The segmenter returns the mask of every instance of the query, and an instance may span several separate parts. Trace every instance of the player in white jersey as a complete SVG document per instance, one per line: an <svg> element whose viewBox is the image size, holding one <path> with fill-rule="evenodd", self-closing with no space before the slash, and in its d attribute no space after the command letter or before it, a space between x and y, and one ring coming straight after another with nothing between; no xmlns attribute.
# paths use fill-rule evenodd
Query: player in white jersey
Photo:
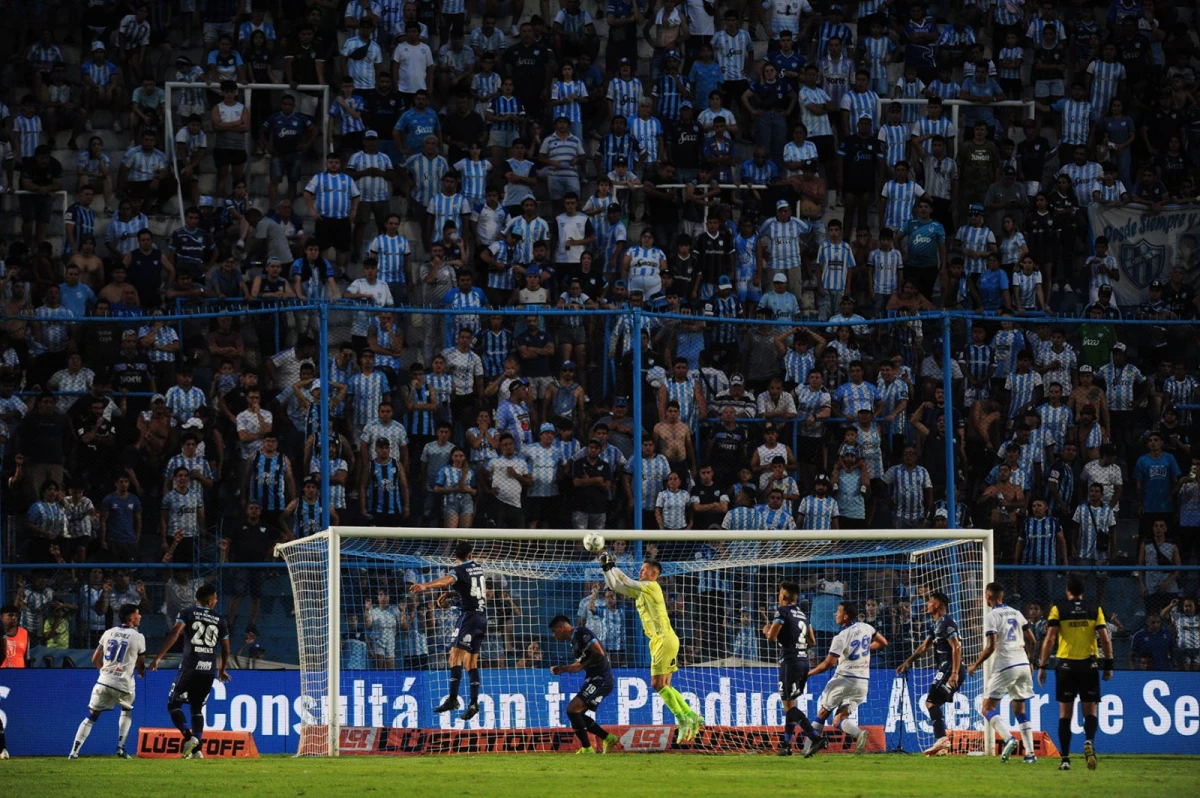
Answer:
<svg viewBox="0 0 1200 798"><path fill-rule="evenodd" d="M856 740L856 753L864 753L870 733L860 728L849 716L867 699L869 685L871 653L887 646L889 641L870 625L857 620L857 607L851 600L838 603L835 615L836 622L842 627L831 643L826 659L809 671L809 678L827 670L836 668L834 676L827 683L818 703L818 714L813 727L820 736L805 753L806 759L828 745L828 739L822 732L825 721L833 714L833 725Z"/></svg>
<svg viewBox="0 0 1200 798"><path fill-rule="evenodd" d="M87 715L78 728L69 758L77 759L81 748L102 713L118 705L121 710L118 726L118 745L115 756L124 759L132 758L125 750L126 739L131 728L135 689L134 674L144 678L146 645L144 636L137 630L142 616L138 605L125 605L120 609L121 626L111 628L104 632L92 657L93 664L100 672L89 702Z"/></svg>
<svg viewBox="0 0 1200 798"><path fill-rule="evenodd" d="M1026 710L1026 701L1035 697L1029 651L1036 651L1037 641L1030 624L1021 612L1004 604L1004 586L994 581L986 586L986 600L990 609L984 620L985 645L977 659L968 669L968 676L974 674L990 656L996 655L990 675L985 686L983 709L986 720L986 741L991 746L993 728L1005 742L1001 757L1001 762L1007 762L1018 746L1018 739L1013 737L1006 716L997 709L1006 692L1012 698L1012 708L1020 729L1020 741L1024 746L1024 763L1035 763L1032 725Z"/></svg>

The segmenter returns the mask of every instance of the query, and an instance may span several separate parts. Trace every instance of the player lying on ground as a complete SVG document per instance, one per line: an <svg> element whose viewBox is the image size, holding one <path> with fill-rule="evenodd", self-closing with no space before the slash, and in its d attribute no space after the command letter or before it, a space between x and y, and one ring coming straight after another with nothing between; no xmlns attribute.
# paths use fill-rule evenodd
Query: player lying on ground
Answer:
<svg viewBox="0 0 1200 798"><path fill-rule="evenodd" d="M196 591L197 605L181 610L163 648L153 661L149 670L157 670L158 665L185 631L183 653L180 661L179 672L169 692L167 707L173 723L183 736L181 758L203 758L201 745L204 726L203 708L216 677L226 683L230 678L226 670L230 652L227 622L214 611L218 601L217 588L211 584L203 584ZM192 726L188 726L182 707L186 703L190 705ZM220 661L218 666L217 657L218 644L220 649Z"/></svg>
<svg viewBox="0 0 1200 798"><path fill-rule="evenodd" d="M587 711L595 712L603 698L611 693L615 685L610 661L600 642L594 633L584 625L574 629L565 615L558 615L549 622L549 626L556 640L563 642L569 641L575 661L565 665L551 666L551 674L556 674L585 672L585 683L567 706L567 717L582 746L577 754L594 753L588 733L596 736L602 743L603 753L609 753L616 745L619 739L613 734L608 732L592 718L586 715Z"/></svg>
<svg viewBox="0 0 1200 798"><path fill-rule="evenodd" d="M1012 708L1019 725L1021 741L1025 748L1024 762L1028 764L1036 763L1038 757L1034 753L1032 725L1026 711L1026 701L1033 699L1034 693L1029 651L1036 651L1036 638L1029 623L1022 613L1004 603L1004 586L994 581L986 586L985 597L990 610L985 617L984 628L986 643L975 662L968 669L968 676L972 675L995 653L996 657L985 686L983 709L986 720L985 731L985 746L992 744L991 728L1005 741L1000 761L1007 762L1017 748L1018 740L1013 737L1005 715L999 711L1000 702L1006 693L1011 697Z"/></svg>
<svg viewBox="0 0 1200 798"><path fill-rule="evenodd" d="M100 672L88 705L88 713L78 728L69 758L77 760L79 752L102 713L118 705L121 710L118 723L118 743L115 756L124 759L132 758L126 751L125 744L132 722L132 713L135 696L135 673L140 679L145 675L145 637L137 630L142 616L138 605L125 605L119 610L121 625L105 630L92 657L92 663Z"/></svg>
<svg viewBox="0 0 1200 798"><path fill-rule="evenodd" d="M424 591L452 587L459 600L460 614L454 634L454 643L449 652L448 662L450 671L449 694L443 703L434 710L439 713L451 711L459 707L458 697L464 667L469 676L470 700L462 717L464 721L472 719L479 713L478 699L481 686L481 679L478 667L479 654L487 628L486 603L487 582L481 566L472 560L473 545L465 540L456 544L454 555L456 564L450 573L430 582L412 584L410 593L417 594Z"/></svg>
<svg viewBox="0 0 1200 798"><path fill-rule="evenodd" d="M671 686L672 674L677 671L679 640L670 623L661 586L657 582L663 567L656 561L647 560L641 567L638 580L633 580L616 567L616 559L610 552L604 551L599 556L607 586L618 594L636 599L636 607L649 643L651 658L651 685L674 715L678 725L677 742L694 740L703 724L700 716L693 712L682 695Z"/></svg>
<svg viewBox="0 0 1200 798"><path fill-rule="evenodd" d="M786 581L780 585L777 608L773 619L764 626L763 633L768 641L779 643L779 686L780 696L785 712L784 737L778 753L781 757L793 755L792 744L795 734L795 727L799 724L806 739L806 750L817 740L818 736L804 712L797 705L797 699L804 693L809 671L808 650L815 646L815 635L804 612L798 607L799 586L796 582Z"/></svg>
<svg viewBox="0 0 1200 798"><path fill-rule="evenodd" d="M813 729L819 736L805 753L807 759L828 745L828 738L822 733L825 722L832 714L835 728L856 739L856 753L864 753L870 734L858 726L849 716L855 709L866 701L869 685L871 653L887 646L889 642L870 625L857 620L857 608L854 602L844 601L839 603L835 612L835 620L842 628L833 639L827 657L808 673L810 677L836 667L835 674L827 683L818 703L818 717Z"/></svg>
<svg viewBox="0 0 1200 798"><path fill-rule="evenodd" d="M926 610L931 619L923 641L896 670L896 675L902 675L912 663L932 647L934 653L936 674L926 696L925 704L932 722L935 742L923 752L928 756L945 755L950 747L942 708L944 704L953 702L954 695L965 680L966 674L956 622L948 612L949 598L944 592L934 591L928 595L925 602Z"/></svg>
<svg viewBox="0 0 1200 798"><path fill-rule="evenodd" d="M1040 655L1038 681L1043 687L1046 679L1046 665L1052 650L1057 655L1056 682L1056 698L1059 703L1059 748L1062 755L1059 770L1070 770L1070 752L1075 697L1080 698L1085 736L1084 754L1088 769L1095 769L1097 764L1094 746L1094 740L1098 725L1097 707L1101 697L1100 669L1106 682L1112 677L1113 649L1102 608L1083 599L1085 580L1083 574L1073 573L1068 576L1066 587L1067 600L1058 602L1053 606L1047 619L1047 632ZM1099 659L1099 647L1103 649L1104 659Z"/></svg>

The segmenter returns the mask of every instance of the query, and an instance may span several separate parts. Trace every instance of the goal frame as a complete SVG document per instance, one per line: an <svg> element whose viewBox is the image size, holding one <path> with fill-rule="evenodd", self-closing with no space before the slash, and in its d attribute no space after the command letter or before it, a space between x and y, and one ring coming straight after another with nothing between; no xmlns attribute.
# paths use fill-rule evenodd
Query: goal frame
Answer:
<svg viewBox="0 0 1200 798"><path fill-rule="evenodd" d="M463 540L528 540L535 537L540 540L579 541L592 530L556 529L463 529L408 527L333 526L320 533L278 545L276 555L294 545L323 538L328 541L327 574L330 608L341 607L341 539L346 538ZM934 550L953 541L978 541L982 543L983 585L995 581L994 532L990 529L868 529L864 530L809 530L823 541L879 541L884 540L929 541ZM803 539L793 530L599 530L606 540L673 542L737 541L774 541L795 542ZM340 732L339 718L341 655L341 612L329 611L328 616L329 652L327 666L326 720L329 757L339 756ZM990 729L983 730L985 755L994 755L994 745L987 744ZM992 671L990 657L984 666L984 683ZM988 609L981 595L981 626ZM297 603L296 614L299 624L300 608Z"/></svg>

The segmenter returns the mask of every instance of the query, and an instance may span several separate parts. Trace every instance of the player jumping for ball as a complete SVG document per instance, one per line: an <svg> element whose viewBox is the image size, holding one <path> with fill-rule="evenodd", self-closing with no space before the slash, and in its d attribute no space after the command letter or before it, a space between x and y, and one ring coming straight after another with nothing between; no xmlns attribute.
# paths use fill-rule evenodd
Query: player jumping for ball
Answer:
<svg viewBox="0 0 1200 798"><path fill-rule="evenodd" d="M834 618L842 628L833 639L826 659L808 672L809 678L832 668L836 668L834 676L828 681L819 701L818 717L813 729L820 735L805 754L806 759L828 746L828 737L821 733L826 719L833 715L835 727L856 740L855 753L864 753L870 734L848 716L866 700L869 686L871 653L888 646L888 641L869 624L857 620L857 608L853 601L843 601L838 604Z"/></svg>
<svg viewBox="0 0 1200 798"><path fill-rule="evenodd" d="M661 586L657 582L662 572L661 563L651 560L644 562L639 573L639 580L633 580L616 567L616 558L606 550L599 557L607 586L620 595L636 598L636 605L649 645L651 657L651 685L674 715L678 725L677 742L694 740L703 725L702 719L691 709L682 695L671 686L672 674L678 670L677 663L679 640L670 623Z"/></svg>
<svg viewBox="0 0 1200 798"><path fill-rule="evenodd" d="M587 711L595 712L603 698L611 693L615 685L609 658L595 634L584 625L574 629L566 616L558 615L549 622L549 626L556 640L563 642L569 641L575 661L565 665L556 665L550 668L552 675L585 672L585 683L568 705L566 711L568 719L582 746L576 754L594 753L588 733L594 735L601 741L603 753L608 753L618 744L618 738L604 729L592 718L585 715Z"/></svg>
<svg viewBox="0 0 1200 798"><path fill-rule="evenodd" d="M454 634L454 642L449 654L450 681L449 694L443 703L434 710L439 713L451 711L459 707L458 697L464 667L468 673L470 692L470 701L461 718L465 721L473 718L480 712L478 700L482 680L478 669L479 654L487 629L486 603L487 583L482 567L472 560L473 545L465 540L456 544L454 555L456 563L451 572L431 582L412 584L410 593L416 594L424 591L452 587L459 600L460 614Z"/></svg>
<svg viewBox="0 0 1200 798"><path fill-rule="evenodd" d="M923 641L896 670L897 675L902 675L913 662L931 648L934 652L936 674L927 694L925 704L932 722L935 742L923 752L928 756L946 755L950 746L942 708L944 704L953 702L954 695L966 680L966 668L962 660L962 651L956 621L948 614L949 598L944 592L934 591L929 594L925 601L926 610L931 619Z"/></svg>
<svg viewBox="0 0 1200 798"><path fill-rule="evenodd" d="M1019 724L1021 740L1025 748L1024 762L1030 765L1037 762L1034 747L1032 725L1026 711L1026 702L1034 697L1033 682L1029 651L1036 651L1037 641L1029 623L1022 613L1004 603L1004 586L997 582L987 584L985 596L990 609L985 617L984 626L986 642L977 659L968 669L968 676L972 675L996 652L996 658L985 686L983 709L986 720L986 738L991 745L991 731L993 727L1005 742L1001 757L1001 762L1007 762L1018 746L1018 740L1012 736L1006 716L997 709L1006 693L1012 698L1012 709Z"/></svg>
<svg viewBox="0 0 1200 798"><path fill-rule="evenodd" d="M808 651L815 646L815 636L806 616L797 604L799 584L785 580L780 586L778 598L779 602L774 617L765 625L763 632L767 640L779 643L779 683L780 697L786 712L783 742L778 752L779 756L789 756L793 754L792 746L795 735L795 727L799 724L806 740L806 749L819 738L805 714L797 704L797 699L804 693L809 671Z"/></svg>
<svg viewBox="0 0 1200 798"><path fill-rule="evenodd" d="M135 690L134 676L145 677L145 637L138 631L141 615L138 605L125 605L119 610L121 625L107 630L102 636L92 656L92 663L100 672L89 702L87 715L78 728L69 758L76 759L93 726L102 713L118 705L121 710L118 725L118 741L116 756L123 759L131 759L124 746L131 727Z"/></svg>

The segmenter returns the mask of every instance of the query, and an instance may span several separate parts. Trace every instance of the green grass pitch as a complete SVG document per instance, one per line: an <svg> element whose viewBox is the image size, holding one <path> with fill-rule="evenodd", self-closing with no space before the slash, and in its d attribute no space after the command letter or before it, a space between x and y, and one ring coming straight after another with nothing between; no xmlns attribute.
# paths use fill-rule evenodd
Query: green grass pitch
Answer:
<svg viewBox="0 0 1200 798"><path fill-rule="evenodd" d="M428 796L670 796L736 796L748 798L771 795L882 796L980 796L1058 798L1069 796L1149 796L1172 798L1195 795L1200 778L1200 758L1157 756L1102 756L1097 771L1087 772L1081 755L1072 759L1074 770L1060 774L1057 759L1044 759L1033 765L976 757L945 757L931 760L918 755L822 755L809 760L763 756L620 755L581 757L570 754L520 754L410 757L350 757L333 760L272 756L254 760L117 760L113 758L20 758L0 763L0 778L24 798L89 796L255 796L403 795L413 798Z"/></svg>

